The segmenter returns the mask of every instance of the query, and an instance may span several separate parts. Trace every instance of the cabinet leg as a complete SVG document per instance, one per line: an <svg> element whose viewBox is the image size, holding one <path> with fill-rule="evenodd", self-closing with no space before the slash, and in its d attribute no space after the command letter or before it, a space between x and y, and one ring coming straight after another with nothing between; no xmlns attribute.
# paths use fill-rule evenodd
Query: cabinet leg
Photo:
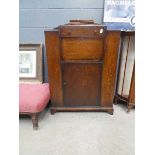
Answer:
<svg viewBox="0 0 155 155"><path fill-rule="evenodd" d="M53 115L57 112L56 111L55 109L51 109L51 115Z"/></svg>
<svg viewBox="0 0 155 155"><path fill-rule="evenodd" d="M114 104L117 105L118 103L117 102L117 98L115 96L114 100Z"/></svg>
<svg viewBox="0 0 155 155"><path fill-rule="evenodd" d="M111 115L113 115L114 110L113 109L110 109L106 111Z"/></svg>
<svg viewBox="0 0 155 155"><path fill-rule="evenodd" d="M131 112L129 111L135 106L133 105L128 105L127 109L128 107L127 112L127 113Z"/></svg>
<svg viewBox="0 0 155 155"><path fill-rule="evenodd" d="M127 112L128 113L129 113L131 109L128 107Z"/></svg>
<svg viewBox="0 0 155 155"><path fill-rule="evenodd" d="M38 128L38 117L37 113L35 113L31 115L32 119L33 127L33 129L37 130Z"/></svg>

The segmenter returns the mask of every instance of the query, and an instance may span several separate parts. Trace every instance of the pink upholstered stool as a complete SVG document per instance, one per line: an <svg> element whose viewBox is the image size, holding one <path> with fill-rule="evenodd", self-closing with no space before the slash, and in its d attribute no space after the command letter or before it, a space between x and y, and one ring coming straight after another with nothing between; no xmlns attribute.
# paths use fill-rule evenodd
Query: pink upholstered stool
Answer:
<svg viewBox="0 0 155 155"><path fill-rule="evenodd" d="M19 110L20 114L27 114L31 116L32 118L33 128L36 129L38 128L38 113L42 112L47 105L50 99L49 83L39 84L29 84L21 83L19 86Z"/></svg>

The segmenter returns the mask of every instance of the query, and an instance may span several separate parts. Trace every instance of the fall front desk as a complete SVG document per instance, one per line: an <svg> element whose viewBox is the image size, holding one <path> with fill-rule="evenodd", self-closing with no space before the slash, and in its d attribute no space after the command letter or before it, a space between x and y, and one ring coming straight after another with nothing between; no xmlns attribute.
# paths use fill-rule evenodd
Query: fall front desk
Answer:
<svg viewBox="0 0 155 155"><path fill-rule="evenodd" d="M64 25L60 26L54 30L45 31L45 36L46 50L48 69L48 79L50 84L51 98L52 107L51 109L51 113L58 111L106 111L110 114L113 114L113 102L115 87L116 69L117 63L118 51L120 40L120 31L107 31L103 25L89 23L82 23L71 23Z"/></svg>

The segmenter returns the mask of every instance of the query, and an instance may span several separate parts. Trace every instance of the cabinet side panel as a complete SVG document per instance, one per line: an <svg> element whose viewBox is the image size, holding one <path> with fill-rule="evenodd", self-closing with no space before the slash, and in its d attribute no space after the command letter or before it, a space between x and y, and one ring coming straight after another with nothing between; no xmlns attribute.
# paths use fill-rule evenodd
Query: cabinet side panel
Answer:
<svg viewBox="0 0 155 155"><path fill-rule="evenodd" d="M48 31L50 32L45 32L45 36L46 50L47 59L48 71L48 78L50 85L51 96L51 100L53 104L53 106L63 106L63 100L62 83L61 67L60 62L60 43L59 36L57 31Z"/></svg>
<svg viewBox="0 0 155 155"><path fill-rule="evenodd" d="M115 83L117 62L118 52L120 40L120 32L118 31L108 31L106 36L105 43L105 49L103 62L102 79L101 96L101 106L108 107L112 107L113 105L113 100L115 87Z"/></svg>

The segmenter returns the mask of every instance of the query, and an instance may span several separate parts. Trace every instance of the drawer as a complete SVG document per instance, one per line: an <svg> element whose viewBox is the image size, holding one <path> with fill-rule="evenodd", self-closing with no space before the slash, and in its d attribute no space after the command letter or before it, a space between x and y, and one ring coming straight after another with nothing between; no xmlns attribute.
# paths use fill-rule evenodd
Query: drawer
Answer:
<svg viewBox="0 0 155 155"><path fill-rule="evenodd" d="M90 37L99 38L103 38L105 35L106 29L107 28L103 26L99 26L85 25L79 25L81 26L74 25L70 26L72 25L67 25L65 26L60 26L59 29L59 33L60 37L85 37L89 38Z"/></svg>
<svg viewBox="0 0 155 155"><path fill-rule="evenodd" d="M103 52L104 52L103 48L104 44L103 43L103 39L97 39L77 38L63 38L61 44L62 42L62 48L61 46L62 52L62 59L65 60L102 60L103 58Z"/></svg>

